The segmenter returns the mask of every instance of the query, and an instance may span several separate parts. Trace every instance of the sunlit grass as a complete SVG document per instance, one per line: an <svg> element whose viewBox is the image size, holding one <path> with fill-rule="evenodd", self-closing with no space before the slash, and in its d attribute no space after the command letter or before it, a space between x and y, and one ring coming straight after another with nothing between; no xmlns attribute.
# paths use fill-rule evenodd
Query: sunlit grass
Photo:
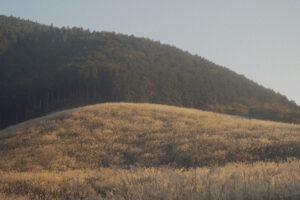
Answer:
<svg viewBox="0 0 300 200"><path fill-rule="evenodd" d="M150 167L158 167L164 165L176 167L192 167L220 165L232 162L276 161L285 160L290 157L300 158L300 126L296 125L247 119L197 110L158 105L144 104L133 104L122 103L118 104L100 104L57 113L10 128L0 132L0 170L58 170L107 167L111 166L126 167L132 165Z"/></svg>
<svg viewBox="0 0 300 200"><path fill-rule="evenodd" d="M160 105L119 103L106 103L56 113L11 127L0 132L0 199L35 199L68 199L78 199L82 198L91 199L233 199L300 199L300 126L296 125L249 119L191 109Z"/></svg>
<svg viewBox="0 0 300 200"><path fill-rule="evenodd" d="M8 197L17 194L26 196L27 198L58 199L78 199L82 198L91 199L168 199L200 199L215 200L219 199L226 200L251 199L255 200L264 199L291 199L298 200L300 196L300 160L294 160L287 163L259 162L249 165L241 163L234 163L228 164L224 167L200 168L189 169L155 168L142 168L120 169L100 168L96 170L73 170L61 172L50 172L46 171L38 172L0 172L0 191Z"/></svg>

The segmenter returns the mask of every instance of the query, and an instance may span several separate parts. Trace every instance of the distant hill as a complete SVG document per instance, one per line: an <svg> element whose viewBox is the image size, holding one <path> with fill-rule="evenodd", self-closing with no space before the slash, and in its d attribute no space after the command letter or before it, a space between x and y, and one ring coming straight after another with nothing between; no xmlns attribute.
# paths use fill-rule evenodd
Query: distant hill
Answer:
<svg viewBox="0 0 300 200"><path fill-rule="evenodd" d="M103 102L148 102L196 108L256 118L287 122L300 123L300 107L285 97L250 80L224 67L219 66L201 57L192 55L174 47L149 40L149 39L106 32L92 32L78 28L56 28L12 17L0 16L0 128L50 113L61 109Z"/></svg>
<svg viewBox="0 0 300 200"><path fill-rule="evenodd" d="M148 104L116 103L106 103L63 111L16 125L0 131L0 171L27 171L52 170L97 169L103 167L129 168L130 166L149 167L159 167L168 166L178 168L200 167L207 166L223 165L234 162L252 163L258 161L284 161L291 158L300 159L300 125L295 125L243 118L191 109L168 106Z"/></svg>

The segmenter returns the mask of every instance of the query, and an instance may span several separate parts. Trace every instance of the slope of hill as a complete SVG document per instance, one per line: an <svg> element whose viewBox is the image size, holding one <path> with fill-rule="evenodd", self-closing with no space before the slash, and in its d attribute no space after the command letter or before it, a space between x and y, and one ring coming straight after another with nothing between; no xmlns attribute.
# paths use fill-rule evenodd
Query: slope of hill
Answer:
<svg viewBox="0 0 300 200"><path fill-rule="evenodd" d="M169 165L175 167L187 167L221 165L231 162L278 161L293 157L300 158L300 126L246 119L196 110L157 105L118 103L114 104L101 104L55 113L45 117L26 122L0 132L0 170L36 170L41 169L50 170L75 169L120 166L125 168L132 165L150 167L154 166Z"/></svg>
<svg viewBox="0 0 300 200"><path fill-rule="evenodd" d="M0 131L0 195L1 199L24 197L28 198L55 199L190 199L275 199L280 195L280 199L296 199L300 197L300 125L296 125L242 118L192 109L150 104L113 103L105 103L54 113L44 117L28 121L18 125Z"/></svg>
<svg viewBox="0 0 300 200"><path fill-rule="evenodd" d="M106 32L91 32L78 28L57 28L11 17L0 16L0 116L0 128L65 108L96 103L120 101L133 102L147 102L190 107L257 118L299 123L300 117L300 108L293 102L269 89L266 89L252 81L226 68L219 66L200 57L191 55L176 48L146 39Z"/></svg>
<svg viewBox="0 0 300 200"><path fill-rule="evenodd" d="M118 103L112 104L108 103L89 106L71 110L55 113L45 117L26 122L11 128L6 129L0 132L0 170L37 170L41 169L52 170L93 168L116 166L126 168L132 165L147 167L167 165L174 167L188 167L222 165L231 162L278 161L285 160L291 157L300 158L300 126L247 119L202 111L161 105Z"/></svg>

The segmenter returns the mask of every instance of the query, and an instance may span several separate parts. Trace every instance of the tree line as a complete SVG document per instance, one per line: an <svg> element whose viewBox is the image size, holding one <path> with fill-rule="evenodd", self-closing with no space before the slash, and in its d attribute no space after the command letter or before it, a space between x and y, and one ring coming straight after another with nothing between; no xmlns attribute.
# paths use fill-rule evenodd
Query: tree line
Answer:
<svg viewBox="0 0 300 200"><path fill-rule="evenodd" d="M51 26L47 26L13 17L0 16L0 128L2 128L61 109L103 102L147 102L183 106L256 118L296 123L300 123L300 107L294 102L289 100L284 96L262 86L226 68L215 64L199 56L194 55L169 45L162 44L148 39L108 32L92 32L79 28L58 28Z"/></svg>

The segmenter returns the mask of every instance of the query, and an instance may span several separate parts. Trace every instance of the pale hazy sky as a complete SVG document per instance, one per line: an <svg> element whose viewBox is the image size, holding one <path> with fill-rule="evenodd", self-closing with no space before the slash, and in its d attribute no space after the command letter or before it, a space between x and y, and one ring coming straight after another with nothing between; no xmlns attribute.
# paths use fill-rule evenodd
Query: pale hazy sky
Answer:
<svg viewBox="0 0 300 200"><path fill-rule="evenodd" d="M14 16L32 20L44 24L52 24L59 27L66 26L77 26L99 31L111 31L145 37L175 46L206 58L218 64L229 68L255 81L264 86L282 94L295 101L300 105L300 4L300 0L188 0L0 0L0 14Z"/></svg>

